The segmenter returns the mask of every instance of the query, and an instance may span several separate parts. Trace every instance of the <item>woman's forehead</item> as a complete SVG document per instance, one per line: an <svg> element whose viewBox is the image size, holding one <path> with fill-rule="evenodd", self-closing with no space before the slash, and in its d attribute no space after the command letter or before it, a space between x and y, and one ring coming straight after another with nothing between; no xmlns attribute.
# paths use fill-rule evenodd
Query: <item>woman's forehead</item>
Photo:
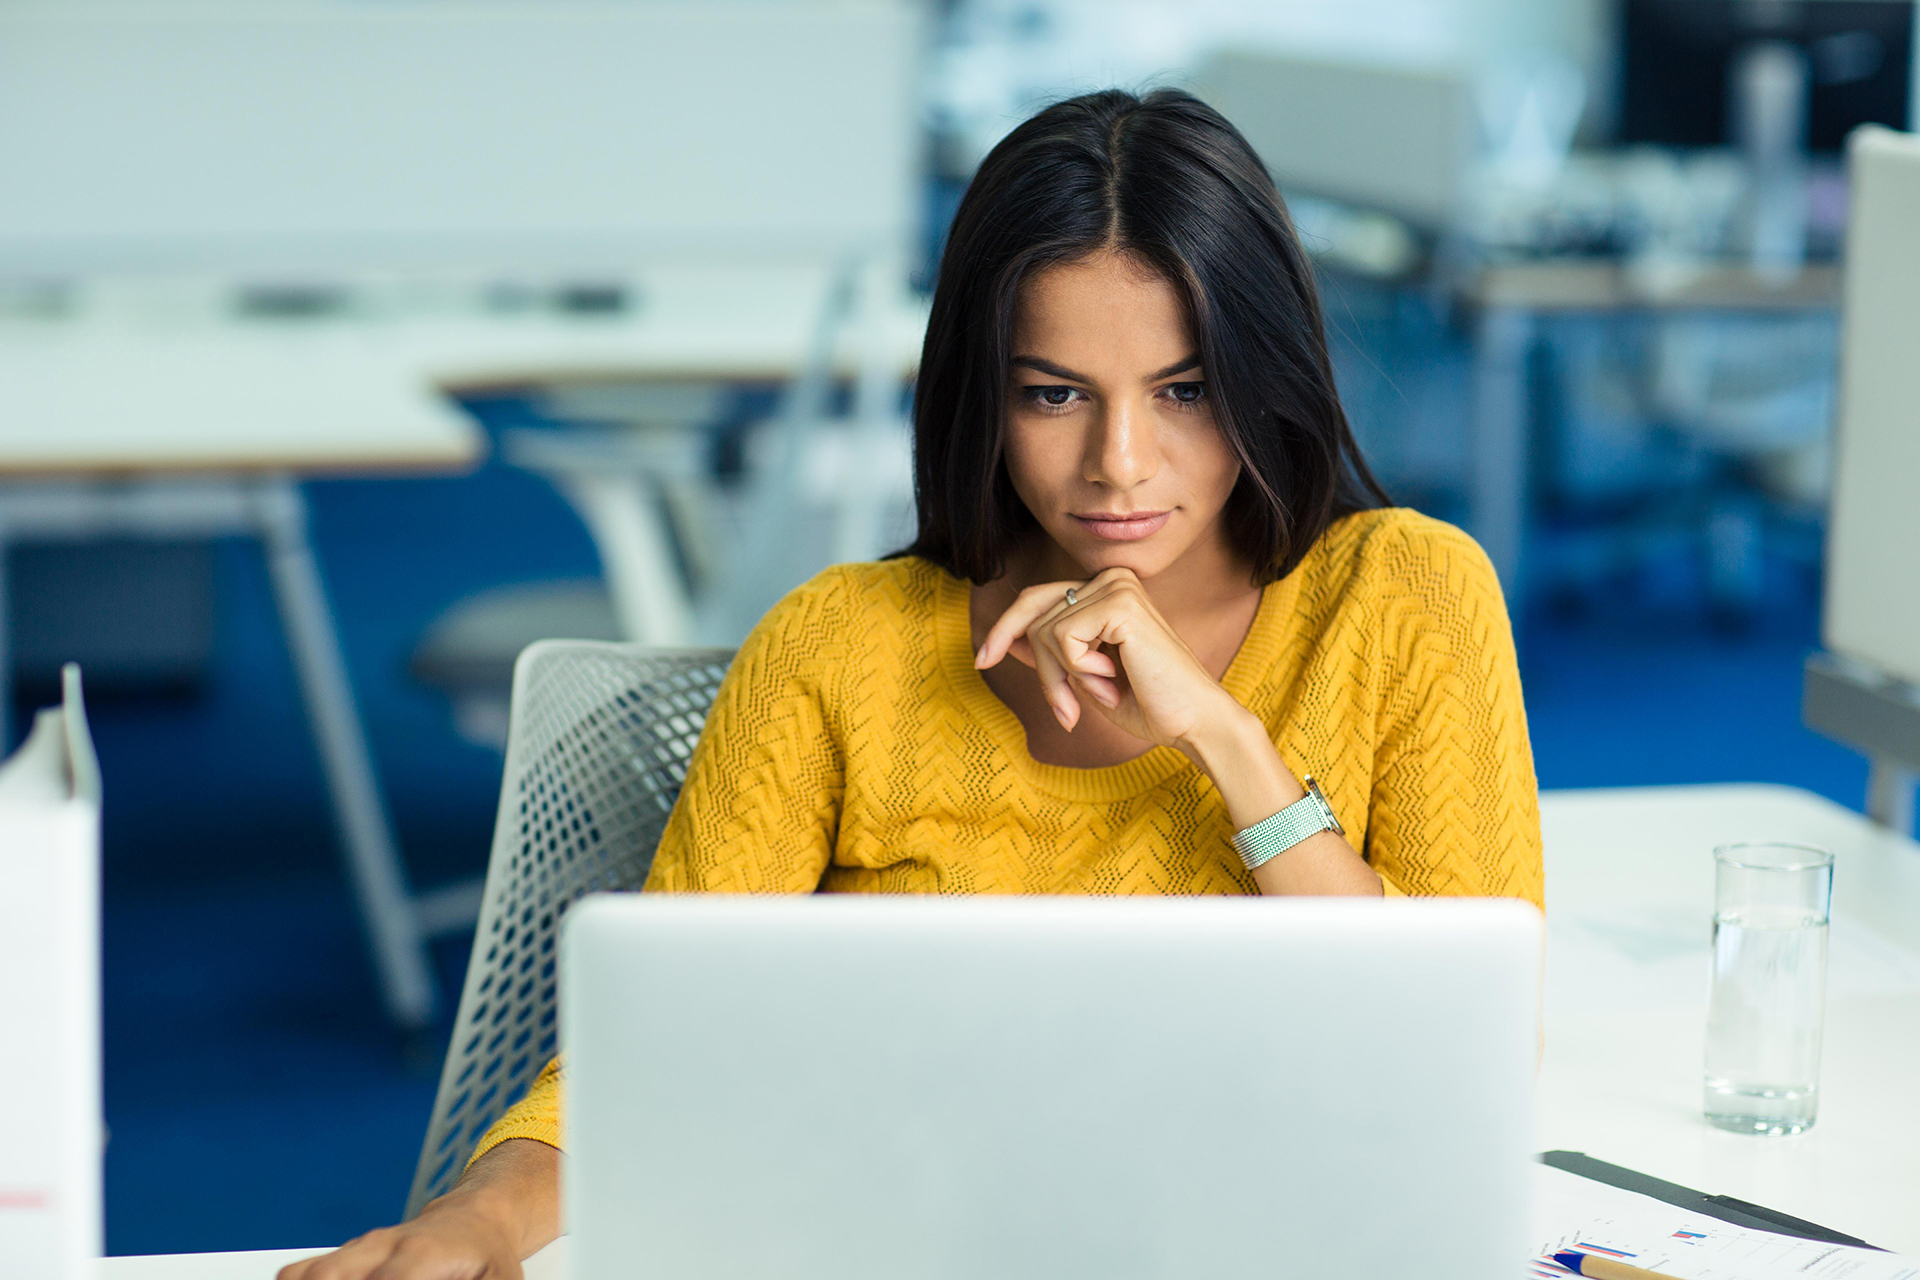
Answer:
<svg viewBox="0 0 1920 1280"><path fill-rule="evenodd" d="M1192 353L1195 346L1180 293L1164 277L1131 256L1104 252L1083 259L1046 268L1024 283L1017 302L1014 331L1014 356L1038 356L1053 364L1099 376L1160 370Z"/></svg>

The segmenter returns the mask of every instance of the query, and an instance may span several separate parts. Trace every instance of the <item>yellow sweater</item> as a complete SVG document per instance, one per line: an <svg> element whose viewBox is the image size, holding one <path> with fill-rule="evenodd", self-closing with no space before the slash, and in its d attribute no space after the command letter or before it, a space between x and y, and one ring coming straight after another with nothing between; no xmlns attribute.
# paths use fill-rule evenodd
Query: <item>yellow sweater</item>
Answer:
<svg viewBox="0 0 1920 1280"><path fill-rule="evenodd" d="M833 567L787 596L748 637L722 685L651 869L647 891L1248 894L1257 890L1232 849L1230 820L1213 786L1182 754L1160 747L1119 766L1083 769L1034 762L1019 722L972 668L968 584L919 559ZM1406 509L1360 512L1335 523L1288 578L1267 587L1249 633L1224 677L1225 688L1265 722L1289 767L1318 778L1349 836L1392 893L1516 897L1542 904L1543 880L1535 780L1509 624L1497 581L1483 552L1462 532ZM511 1137L532 1137L560 1146L560 1075L554 1063L484 1138L476 1155Z"/></svg>

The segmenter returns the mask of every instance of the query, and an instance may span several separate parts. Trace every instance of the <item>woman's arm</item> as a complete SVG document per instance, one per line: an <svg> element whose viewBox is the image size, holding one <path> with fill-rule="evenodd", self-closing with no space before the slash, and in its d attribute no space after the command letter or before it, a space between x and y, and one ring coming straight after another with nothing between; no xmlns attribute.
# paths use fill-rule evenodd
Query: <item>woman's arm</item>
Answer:
<svg viewBox="0 0 1920 1280"><path fill-rule="evenodd" d="M1220 794L1236 830L1252 826L1305 796L1305 789L1280 756L1264 725L1217 682L1155 609L1136 574L1113 568L1084 583L1058 582L1028 588L992 626L976 657L977 667L990 668L1008 655L1035 667L1050 705L1067 729L1077 723L1085 700L1134 737L1181 750L1209 777ZM1264 863L1252 873L1262 893L1377 896L1384 892L1381 879L1341 835L1324 830ZM1064 601L1068 588L1075 590L1074 604Z"/></svg>
<svg viewBox="0 0 1920 1280"><path fill-rule="evenodd" d="M331 1253L290 1265L279 1272L279 1280L516 1280L522 1278L521 1260L538 1251L559 1234L559 1150L532 1139L513 1139L492 1148L472 1164L451 1192L429 1203L413 1221L367 1233Z"/></svg>
<svg viewBox="0 0 1920 1280"><path fill-rule="evenodd" d="M844 668L849 632L857 626L858 610L849 597L853 589L842 570L830 569L788 595L756 626L735 657L709 711L683 785L655 853L646 890L670 892L813 893L831 862L844 786L844 762L832 723L833 689Z"/></svg>
<svg viewBox="0 0 1920 1280"><path fill-rule="evenodd" d="M1384 585L1379 607L1381 648L1394 676L1380 685L1367 844L1371 864L1409 894L1512 897L1544 905L1542 845L1533 762L1511 627L1496 574L1483 551L1463 531L1425 519L1372 547Z"/></svg>
<svg viewBox="0 0 1920 1280"><path fill-rule="evenodd" d="M848 625L847 584L831 570L793 592L765 617L740 649L716 697L651 867L648 890L678 891L811 892L830 860L843 771L824 700ZM428 1205L413 1222L370 1232L331 1254L284 1269L280 1280L518 1280L521 1260L555 1237L560 1229L558 1187L561 1075L551 1062L523 1098L482 1139L482 1152L452 1191Z"/></svg>

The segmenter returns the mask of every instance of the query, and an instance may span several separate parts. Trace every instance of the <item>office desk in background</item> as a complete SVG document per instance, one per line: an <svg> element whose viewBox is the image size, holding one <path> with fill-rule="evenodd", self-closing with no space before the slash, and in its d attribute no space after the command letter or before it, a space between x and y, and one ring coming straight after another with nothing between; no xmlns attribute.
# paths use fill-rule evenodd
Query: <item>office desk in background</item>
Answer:
<svg viewBox="0 0 1920 1280"><path fill-rule="evenodd" d="M1805 266L1791 280L1771 284L1743 265L1702 265L1666 280L1636 272L1620 259L1558 259L1492 264L1471 275L1455 293L1456 299L1473 318L1473 396L1466 528L1485 549L1510 597L1516 590L1524 558L1533 447L1533 387L1530 363L1543 318L1556 315L1833 312L1840 304L1840 268L1823 264Z"/></svg>
<svg viewBox="0 0 1920 1280"><path fill-rule="evenodd" d="M482 454L480 434L456 407L349 332L239 323L194 325L10 319L0 329L0 558L8 542L111 538L196 539L241 534L261 542L388 1013L409 1031L431 1025L437 1000L425 939L464 912L462 896L419 899L408 889L309 536L300 478L313 475L464 470ZM12 700L5 632L5 581L0 573L0 729Z"/></svg>
<svg viewBox="0 0 1920 1280"><path fill-rule="evenodd" d="M792 379L807 357L838 270L832 264L654 267L623 283L628 305L605 313L569 314L530 304L507 312L479 310L477 290L447 290L437 303L395 286L371 289L335 315L238 318L229 291L203 281L121 286L81 305L79 315L0 319L0 558L7 542L108 537L202 538L240 533L262 541L389 1017L407 1031L431 1026L439 1002L425 943L430 936L470 926L478 911L479 881L413 895L397 849L310 542L299 479L322 476L460 472L479 461L484 440L448 395L482 388L674 377L715 380ZM677 590L665 512L645 475L605 479L581 508L620 598L655 598ZM925 312L900 290L856 334L904 371L917 355ZM0 728L10 702L4 573L0 571ZM835 366L856 360L832 350Z"/></svg>
<svg viewBox="0 0 1920 1280"><path fill-rule="evenodd" d="M1731 785L1550 793L1542 796L1549 898L1545 1053L1536 1103L1540 1149L1571 1149L1710 1193L1735 1196L1849 1233L1896 1252L1920 1253L1920 1106L1916 1106L1920 1052L1920 845L1807 792L1784 787ZM1835 852L1834 917L1820 1117L1813 1131L1790 1138L1747 1137L1712 1129L1701 1118L1701 1079L1713 882L1712 847L1743 838L1815 843ZM262 1253L109 1259L102 1280L268 1280L277 1268L313 1249ZM564 1239L529 1263L529 1280L559 1275Z"/></svg>

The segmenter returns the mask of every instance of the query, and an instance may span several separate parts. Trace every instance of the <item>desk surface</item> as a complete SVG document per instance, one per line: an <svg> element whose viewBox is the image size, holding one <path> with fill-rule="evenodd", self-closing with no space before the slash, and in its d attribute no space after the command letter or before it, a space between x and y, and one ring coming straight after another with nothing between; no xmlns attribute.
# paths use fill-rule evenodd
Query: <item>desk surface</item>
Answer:
<svg viewBox="0 0 1920 1280"><path fill-rule="evenodd" d="M104 1259L98 1280L272 1280L281 1267L326 1251L323 1247L241 1252L113 1257ZM524 1280L560 1280L566 1271L567 1240L563 1237L524 1262Z"/></svg>
<svg viewBox="0 0 1920 1280"><path fill-rule="evenodd" d="M1815 1221L1900 1252L1920 1254L1920 1018L1920 845L1874 826L1859 815L1803 791L1766 785L1553 793L1541 800L1550 898L1544 1058L1538 1098L1538 1141L1543 1149L1574 1149L1709 1193L1727 1194ZM1749 1137L1712 1129L1701 1118L1701 1085L1715 845L1744 839L1788 840L1829 848L1836 857L1820 1116L1813 1131L1790 1138Z"/></svg>
<svg viewBox="0 0 1920 1280"><path fill-rule="evenodd" d="M445 393L484 386L673 375L738 379L789 377L805 359L828 291L824 268L657 268L639 278L632 310L605 316L406 309L336 318L233 319L209 310L122 309L73 319L10 319L0 329L0 477L110 471L287 470L298 472L464 468L478 458L481 436ZM843 333L839 361L851 369L863 342L906 372L918 358L926 309L903 292Z"/></svg>
<svg viewBox="0 0 1920 1280"><path fill-rule="evenodd" d="M1711 786L1551 793L1541 797L1549 892L1545 1051L1537 1101L1539 1146L1576 1150L1710 1193L1727 1194L1795 1214L1901 1252L1920 1254L1920 1104L1920 846L1808 792L1773 786ZM1820 1119L1812 1132L1790 1138L1745 1137L1709 1128L1701 1118L1700 1078L1709 954L1714 845L1743 839L1779 839L1817 844L1835 852L1834 913ZM268 1253L109 1259L102 1280L268 1280L278 1267L313 1250ZM564 1239L529 1263L528 1280L559 1277Z"/></svg>

